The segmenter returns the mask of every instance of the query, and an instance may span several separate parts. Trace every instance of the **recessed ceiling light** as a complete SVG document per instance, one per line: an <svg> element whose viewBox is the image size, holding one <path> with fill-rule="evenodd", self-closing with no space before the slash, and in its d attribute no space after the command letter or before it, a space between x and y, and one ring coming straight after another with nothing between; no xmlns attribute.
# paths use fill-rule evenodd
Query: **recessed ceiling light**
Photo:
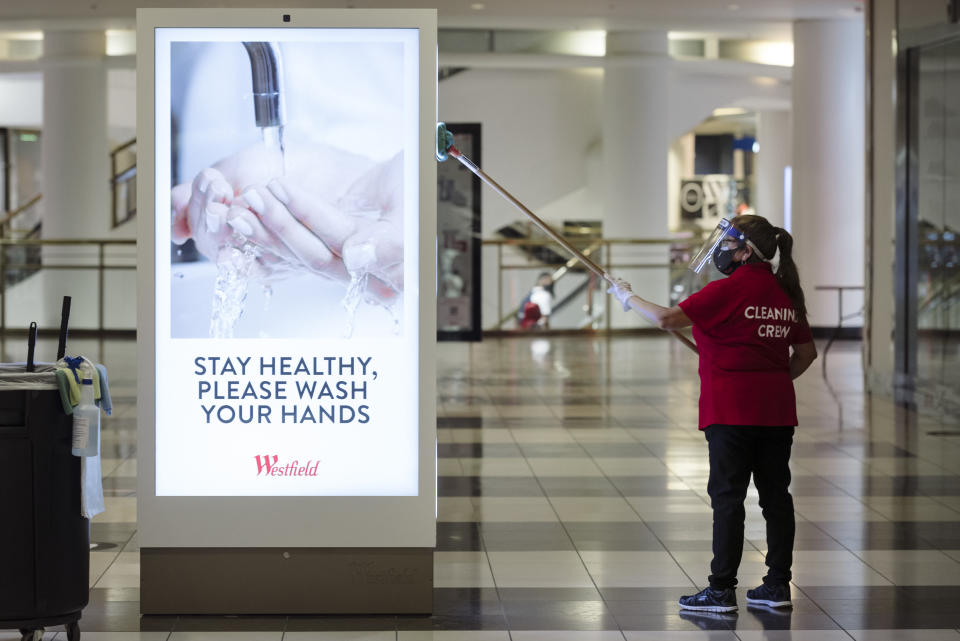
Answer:
<svg viewBox="0 0 960 641"><path fill-rule="evenodd" d="M730 4L726 7L731 11L736 11L740 9L740 5L738 4Z"/></svg>
<svg viewBox="0 0 960 641"><path fill-rule="evenodd" d="M751 79L754 84L760 86L768 87L777 86L780 81L776 78L764 76L756 76Z"/></svg>
<svg viewBox="0 0 960 641"><path fill-rule="evenodd" d="M473 3L470 5L473 10L478 10L476 11L482 10L485 8L485 4L477 2L478 3Z"/></svg>
<svg viewBox="0 0 960 641"><path fill-rule="evenodd" d="M712 115L715 117L725 117L742 115L747 113L747 109L736 107L724 107L720 108L713 109Z"/></svg>
<svg viewBox="0 0 960 641"><path fill-rule="evenodd" d="M0 31L0 39L13 40L18 40L39 41L43 40L43 31Z"/></svg>

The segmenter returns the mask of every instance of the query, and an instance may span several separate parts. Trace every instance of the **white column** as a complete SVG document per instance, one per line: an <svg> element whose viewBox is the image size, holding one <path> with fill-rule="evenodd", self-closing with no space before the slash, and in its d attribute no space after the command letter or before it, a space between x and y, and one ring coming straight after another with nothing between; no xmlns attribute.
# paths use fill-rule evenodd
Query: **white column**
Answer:
<svg viewBox="0 0 960 641"><path fill-rule="evenodd" d="M695 174L694 166L695 158L695 136L691 132L676 138L670 145L668 156L668 229L673 230L681 229L681 215L680 188L682 180L692 178Z"/></svg>
<svg viewBox="0 0 960 641"><path fill-rule="evenodd" d="M107 76L104 62L106 37L104 32L47 31L44 36L43 75L42 190L45 206L42 234L44 238L103 238L109 229L109 177L107 121Z"/></svg>
<svg viewBox="0 0 960 641"><path fill-rule="evenodd" d="M666 238L668 232L667 161L670 142L668 128L669 96L669 64L667 35L663 32L609 32L607 38L607 62L604 73L603 140L604 167L606 175L603 229L607 238ZM639 295L661 303L667 303L669 286L668 269L615 269L631 282ZM615 264L667 264L668 246L664 246L618 247L611 253ZM646 324L637 315L614 312L614 327L642 326ZM630 60L617 60L621 56L628 56Z"/></svg>
<svg viewBox="0 0 960 641"><path fill-rule="evenodd" d="M785 193L784 172L792 161L790 111L763 111L758 113L757 122L757 139L760 151L756 155L754 208L758 214L766 218L775 226L784 227Z"/></svg>
<svg viewBox="0 0 960 641"><path fill-rule="evenodd" d="M833 20L799 21L794 24L793 115L793 196L792 221L796 258L807 299L811 325L828 327L837 324L837 293L814 291L817 285L864 285L864 27L862 19ZM862 295L858 292L844 297L844 313L854 313L862 304ZM859 326L863 320L858 318L847 324Z"/></svg>
<svg viewBox="0 0 960 641"><path fill-rule="evenodd" d="M695 146L696 136L693 132L682 135L680 139L684 150L683 153L682 178L692 178L696 175L695 162Z"/></svg>
<svg viewBox="0 0 960 641"><path fill-rule="evenodd" d="M704 38L704 59L719 59L719 38L713 37Z"/></svg>
<svg viewBox="0 0 960 641"><path fill-rule="evenodd" d="M743 180L745 176L745 164L744 151L741 149L733 149L733 177L738 180Z"/></svg>
<svg viewBox="0 0 960 641"><path fill-rule="evenodd" d="M110 229L109 150L107 123L107 71L104 63L106 40L104 31L48 31L44 33L43 80L42 176L41 180L44 208L42 237L46 239L93 239L106 237ZM97 327L99 310L99 279L96 269L60 270L43 269L37 276L37 292L43 299L38 307L38 320L41 326L54 327L58 325L61 296L72 295L71 327ZM97 264L98 247L89 246L81 248L44 247L43 264ZM104 324L109 327L109 309Z"/></svg>

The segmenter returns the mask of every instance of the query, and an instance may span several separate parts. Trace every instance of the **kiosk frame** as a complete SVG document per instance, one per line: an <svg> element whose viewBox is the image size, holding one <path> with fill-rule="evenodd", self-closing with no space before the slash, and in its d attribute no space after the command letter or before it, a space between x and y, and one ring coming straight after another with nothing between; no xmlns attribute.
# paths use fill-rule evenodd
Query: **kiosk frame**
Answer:
<svg viewBox="0 0 960 641"><path fill-rule="evenodd" d="M436 121L436 44L437 16L435 10L327 10L139 9L137 13L138 184L138 515L141 564L141 611L145 614L272 614L429 613L432 608L433 566L437 504L435 355L436 327L436 170L434 133ZM170 187L156 184L156 153L155 32L156 28L369 28L418 30L419 80L418 144L419 198L419 326L405 329L418 335L419 359L415 365L419 379L418 490L414 496L156 496L157 377L165 374L157 371L156 287L169 287L169 283L156 283L157 246L155 217L169 214L156 211L156 190Z"/></svg>

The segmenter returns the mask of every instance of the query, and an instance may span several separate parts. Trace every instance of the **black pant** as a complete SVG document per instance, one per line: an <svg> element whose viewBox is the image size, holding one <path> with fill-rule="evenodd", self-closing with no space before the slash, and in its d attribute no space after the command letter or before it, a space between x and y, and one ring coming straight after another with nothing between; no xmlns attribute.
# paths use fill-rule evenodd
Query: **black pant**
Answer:
<svg viewBox="0 0 960 641"><path fill-rule="evenodd" d="M712 425L704 430L709 446L710 471L708 489L713 511L713 558L709 580L711 587L719 589L734 587L743 549L745 511L744 502L752 472L766 526L768 551L766 556L767 574L764 583L785 583L791 580L792 553L795 534L794 502L788 490L791 478L788 464L795 427L772 427Z"/></svg>

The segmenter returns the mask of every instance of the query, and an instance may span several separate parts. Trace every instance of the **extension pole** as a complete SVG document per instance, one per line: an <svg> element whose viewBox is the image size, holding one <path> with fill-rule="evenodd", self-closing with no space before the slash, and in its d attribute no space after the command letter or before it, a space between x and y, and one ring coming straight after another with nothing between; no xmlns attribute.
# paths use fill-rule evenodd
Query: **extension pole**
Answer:
<svg viewBox="0 0 960 641"><path fill-rule="evenodd" d="M468 169L525 215L540 229L568 251L599 277L605 280L609 280L608 275L574 246L553 229L489 176L455 147L451 145L447 150L448 154L454 157ZM696 353L699 353L696 344L684 335L674 330L666 330Z"/></svg>

